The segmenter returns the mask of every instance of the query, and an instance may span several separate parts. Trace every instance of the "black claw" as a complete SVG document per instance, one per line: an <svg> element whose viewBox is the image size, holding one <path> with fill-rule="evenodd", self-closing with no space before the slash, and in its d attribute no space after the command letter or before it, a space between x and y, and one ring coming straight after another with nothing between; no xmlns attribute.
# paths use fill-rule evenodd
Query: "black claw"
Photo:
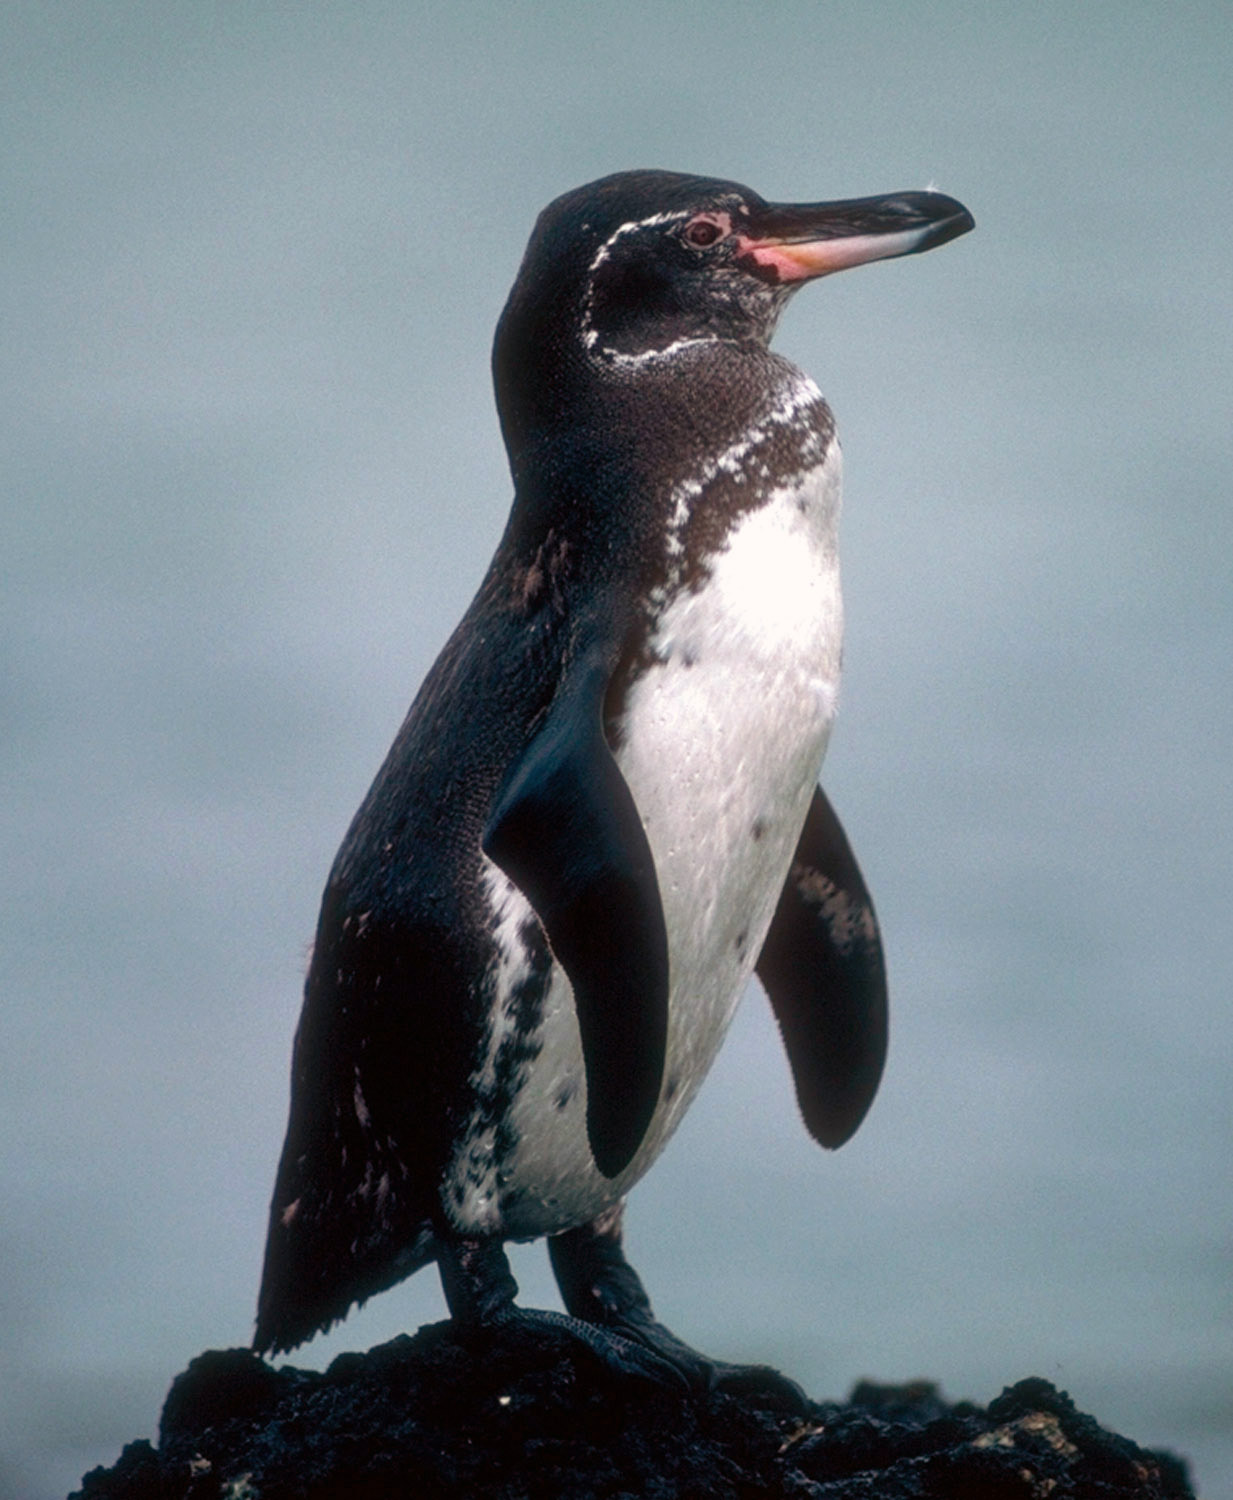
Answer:
<svg viewBox="0 0 1233 1500"><path fill-rule="evenodd" d="M743 1397L755 1402L760 1399L773 1407L795 1415L806 1415L812 1408L812 1403L801 1386L778 1370L766 1365L734 1365L721 1362L711 1362L713 1388L730 1395Z"/></svg>
<svg viewBox="0 0 1233 1500"><path fill-rule="evenodd" d="M652 1351L663 1361L672 1365L692 1388L716 1391L756 1401L760 1399L774 1408L802 1416L811 1409L811 1402L798 1384L772 1367L763 1365L738 1365L712 1359L693 1348L652 1317L639 1313L607 1325L611 1331Z"/></svg>

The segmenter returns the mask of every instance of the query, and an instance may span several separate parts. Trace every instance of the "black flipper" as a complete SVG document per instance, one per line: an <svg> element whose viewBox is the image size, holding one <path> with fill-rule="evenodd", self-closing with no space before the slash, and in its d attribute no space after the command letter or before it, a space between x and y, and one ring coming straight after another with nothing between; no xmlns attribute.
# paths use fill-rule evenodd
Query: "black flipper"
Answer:
<svg viewBox="0 0 1233 1500"><path fill-rule="evenodd" d="M540 730L508 775L484 833L483 849L527 895L573 988L586 1071L588 1136L596 1164L605 1177L614 1178L630 1163L642 1140L658 1100L664 1064L668 1010L668 942L653 858L634 800L605 739L601 720L608 673L599 655L577 663L563 681Z"/></svg>
<svg viewBox="0 0 1233 1500"><path fill-rule="evenodd" d="M839 1147L857 1130L876 1092L886 1056L888 1014L885 970L878 926L871 899L840 823L820 789L816 790L756 971L777 1017L792 1068L799 1105L810 1133L825 1147Z"/></svg>

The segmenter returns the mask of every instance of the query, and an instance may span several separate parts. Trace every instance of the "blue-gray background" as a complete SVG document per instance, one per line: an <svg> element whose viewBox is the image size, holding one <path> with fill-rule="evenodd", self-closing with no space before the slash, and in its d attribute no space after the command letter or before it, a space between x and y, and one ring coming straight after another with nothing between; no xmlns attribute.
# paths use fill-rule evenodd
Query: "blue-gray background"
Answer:
<svg viewBox="0 0 1233 1500"><path fill-rule="evenodd" d="M134 4L6 5L2 25L3 534L1 1102L0 1496L49 1497L153 1427L167 1382L199 1349L247 1341L305 953L332 853L430 660L469 598L503 523L509 488L488 389L488 340L536 211L557 192L614 169L647 164L735 177L773 198L821 199L935 184L970 204L978 232L936 254L863 269L807 289L789 311L778 345L817 377L837 412L847 455L848 677L826 777L880 903L895 990L893 1050L881 1097L856 1141L829 1159L802 1132L768 1009L752 994L690 1119L631 1204L631 1247L665 1321L708 1351L783 1364L818 1395L841 1396L855 1378L936 1377L950 1396L989 1400L1005 1381L1038 1372L1122 1431L1193 1454L1208 1493L1233 1493L1233 1319L1230 1308L1230 596L1231 32L1227 4L625 3ZM430 1270L301 1353L312 1364L443 1314ZM552 1298L540 1247L516 1256L528 1301Z"/></svg>

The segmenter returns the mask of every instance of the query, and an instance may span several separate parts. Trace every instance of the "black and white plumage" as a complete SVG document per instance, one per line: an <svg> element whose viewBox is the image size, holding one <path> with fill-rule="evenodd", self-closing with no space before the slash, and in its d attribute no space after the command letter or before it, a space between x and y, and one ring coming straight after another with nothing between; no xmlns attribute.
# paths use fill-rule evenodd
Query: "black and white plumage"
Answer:
<svg viewBox="0 0 1233 1500"><path fill-rule="evenodd" d="M783 1031L805 1124L823 1145L838 1146L857 1128L879 1083L887 1038L884 971L874 910L842 830L816 782L836 706L842 627L836 539L841 466L831 413L811 379L768 348L783 303L803 281L852 264L931 248L973 226L961 204L933 192L796 207L771 205L735 183L647 170L614 175L557 199L540 217L497 331L493 359L498 407L516 489L511 519L476 598L431 671L338 854L326 888L293 1061L290 1123L274 1192L255 1347L285 1351L346 1314L349 1308L436 1258L454 1316L469 1325L550 1316L616 1364L658 1373L716 1371L662 1328L620 1250L620 1205L675 1128L714 1058L746 981L756 969ZM547 1235L570 1318L516 1310L501 1242Z"/></svg>

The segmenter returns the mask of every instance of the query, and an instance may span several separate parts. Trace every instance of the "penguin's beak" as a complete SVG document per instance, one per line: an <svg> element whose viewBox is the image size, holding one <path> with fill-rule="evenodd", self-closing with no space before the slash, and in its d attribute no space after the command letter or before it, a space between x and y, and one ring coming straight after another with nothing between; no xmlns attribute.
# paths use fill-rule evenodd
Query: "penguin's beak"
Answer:
<svg viewBox="0 0 1233 1500"><path fill-rule="evenodd" d="M923 252L956 238L974 228L973 215L957 200L936 192L908 192L893 195L806 205L771 204L753 214L738 237L737 264L771 283L800 282L875 260Z"/></svg>

